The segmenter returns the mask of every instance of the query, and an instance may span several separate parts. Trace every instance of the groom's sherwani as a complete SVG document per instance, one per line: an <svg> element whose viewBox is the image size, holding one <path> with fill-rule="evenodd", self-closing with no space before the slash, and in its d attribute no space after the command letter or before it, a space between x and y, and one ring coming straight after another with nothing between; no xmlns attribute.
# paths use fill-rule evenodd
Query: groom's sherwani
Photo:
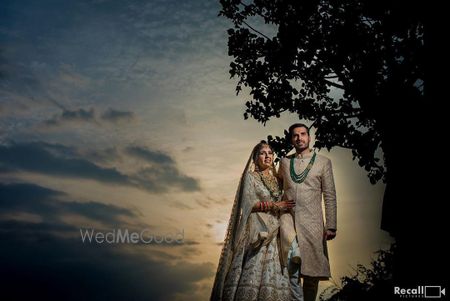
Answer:
<svg viewBox="0 0 450 301"><path fill-rule="evenodd" d="M296 205L294 211L295 223L295 230L292 225L292 221L288 213L281 216L281 225L282 249L283 258L286 259L288 250L295 235L297 236L301 260L301 275L322 278L326 278L331 277L330 272L330 267L328 259L327 245L324 235L326 229L337 229L337 221L336 194L331 162L329 159L321 155L317 154L314 163L305 180L299 184L293 181L290 174L290 164L291 156L282 159L280 165L279 172L279 176L283 181L283 189L284 191L283 200L296 200ZM304 171L311 159L313 152L302 156L294 154L294 171L299 174ZM324 202L326 225L323 218L322 202L322 195Z"/></svg>

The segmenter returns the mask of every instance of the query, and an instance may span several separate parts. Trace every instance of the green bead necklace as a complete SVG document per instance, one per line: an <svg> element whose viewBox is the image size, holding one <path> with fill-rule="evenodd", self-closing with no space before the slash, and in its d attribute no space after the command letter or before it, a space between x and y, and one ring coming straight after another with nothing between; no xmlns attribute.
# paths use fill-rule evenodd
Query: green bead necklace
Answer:
<svg viewBox="0 0 450 301"><path fill-rule="evenodd" d="M299 174L298 175L295 171L294 164L295 156L291 157L290 162L290 174L291 178L294 182L299 184L303 182L306 178L314 163L316 157L316 153L314 152L312 157L310 161L304 171Z"/></svg>

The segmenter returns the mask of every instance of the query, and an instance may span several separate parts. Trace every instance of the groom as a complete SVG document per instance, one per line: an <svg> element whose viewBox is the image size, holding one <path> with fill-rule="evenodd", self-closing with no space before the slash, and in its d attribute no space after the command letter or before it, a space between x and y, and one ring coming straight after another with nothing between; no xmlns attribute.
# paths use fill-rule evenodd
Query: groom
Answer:
<svg viewBox="0 0 450 301"><path fill-rule="evenodd" d="M331 276L326 241L333 239L336 235L336 195L331 162L329 159L312 151L309 146L311 140L308 127L300 122L289 127L289 139L296 149L296 153L281 160L279 172L279 176L283 183L283 200L295 200L296 204L294 212L294 219L295 229L289 221L287 214L281 216L281 235L286 239L282 244L282 253L289 272L292 293L295 300L315 301L317 293L319 280L326 280ZM325 224L323 219L322 206L322 196L324 201L325 215ZM300 286L300 277L303 277L303 287Z"/></svg>

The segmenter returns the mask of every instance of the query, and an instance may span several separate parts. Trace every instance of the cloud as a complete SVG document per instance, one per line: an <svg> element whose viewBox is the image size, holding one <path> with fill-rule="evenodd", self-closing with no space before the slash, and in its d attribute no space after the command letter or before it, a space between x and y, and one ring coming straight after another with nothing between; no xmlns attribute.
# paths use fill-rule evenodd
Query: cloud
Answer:
<svg viewBox="0 0 450 301"><path fill-rule="evenodd" d="M148 258L142 254L131 254L119 251L115 246L83 245L78 240L60 239L46 233L39 235L39 240L32 239L20 230L20 223L6 225L1 223L3 230L0 234L1 244L0 262L3 278L0 286L2 290L2 298L10 300L40 299L51 300L114 300L172 300L177 295L186 295L195 290L196 283L213 275L215 267L210 263L190 263L185 261L173 263L169 261L153 260Z"/></svg>
<svg viewBox="0 0 450 301"><path fill-rule="evenodd" d="M181 174L179 170L175 166L171 165L160 165L154 167L141 169L135 176L134 179L139 186L151 191L159 192L163 192L168 190L171 188L175 188L180 189L184 191L197 191L201 189L197 180L188 176Z"/></svg>
<svg viewBox="0 0 450 301"><path fill-rule="evenodd" d="M61 118L67 120L76 120L91 121L95 118L94 110L92 107L89 111L82 109L71 111L67 110L63 111Z"/></svg>
<svg viewBox="0 0 450 301"><path fill-rule="evenodd" d="M81 124L90 123L100 125L103 123L107 123L120 124L126 122L133 122L136 118L135 114L130 111L121 111L110 108L102 114L99 119L93 107L88 110L81 108L76 110L71 110L63 109L62 113L58 115L55 115L50 119L44 121L43 125L47 127L57 127L68 124L72 125L75 124Z"/></svg>
<svg viewBox="0 0 450 301"><path fill-rule="evenodd" d="M178 201L175 201L171 203L170 206L181 210L190 210L195 209L183 203Z"/></svg>
<svg viewBox="0 0 450 301"><path fill-rule="evenodd" d="M81 108L81 109L70 111L72 110L63 110L60 116L56 115L51 119L45 121L44 124L48 126L59 126L65 123L82 123L91 122L96 123L95 113L93 108L86 110Z"/></svg>
<svg viewBox="0 0 450 301"><path fill-rule="evenodd" d="M211 207L212 203L206 200L202 199L197 199L195 200L197 204L206 209L209 209Z"/></svg>
<svg viewBox="0 0 450 301"><path fill-rule="evenodd" d="M196 203L202 207L206 209L219 205L225 205L229 204L230 201L228 199L224 198L214 198L210 196L204 196L203 198L199 199L195 199Z"/></svg>
<svg viewBox="0 0 450 301"><path fill-rule="evenodd" d="M134 187L146 190L150 192L159 193L166 192L171 190L194 191L200 190L200 186L198 180L183 174L179 171L173 159L167 155L142 147L129 147L125 149L125 153L144 161L144 163L152 163L152 166L146 166L133 173L126 174L114 167L106 168L98 165L81 156L75 149L59 144L51 144L43 142L33 142L31 143L11 143L8 145L0 145L0 170L7 171L27 171L54 176L73 178L89 179L108 184L117 184ZM107 156L115 155L119 155L115 152L109 152Z"/></svg>
<svg viewBox="0 0 450 301"><path fill-rule="evenodd" d="M148 162L148 163L167 164L173 164L174 162L172 158L167 155L160 152L150 150L144 147L138 146L130 146L125 149L126 153L131 156L141 159Z"/></svg>
<svg viewBox="0 0 450 301"><path fill-rule="evenodd" d="M212 263L190 263L155 249L155 256L150 256L153 250L150 245L142 252L142 244L130 245L125 248L121 245L113 244L82 243L80 236L64 236L60 234L79 232L77 228L62 222L62 214L80 214L92 219L116 223L120 226L119 216L136 217L130 209L93 202L86 203L70 202L58 200L63 193L36 185L25 183L8 184L0 183L0 194L0 265L2 269L2 280L0 284L3 299L19 300L32 299L60 300L63 295L63 300L170 300L196 290L197 282L211 277L215 271ZM44 217L43 222L31 222L8 219L8 216L23 212L38 214ZM189 241L189 245L196 245L196 241ZM130 247L134 252L129 252Z"/></svg>
<svg viewBox="0 0 450 301"><path fill-rule="evenodd" d="M149 166L141 168L136 174L134 180L141 186L149 190L162 192L167 190L171 187L180 189L186 191L196 191L201 189L197 180L188 176L182 174L178 169L173 159L169 156L163 153L140 146L130 146L125 149L126 154L149 164Z"/></svg>
<svg viewBox="0 0 450 301"><path fill-rule="evenodd" d="M151 245L147 245L144 250L142 244L124 246L116 244L83 243L79 234L79 229L62 221L64 215L78 214L94 220L113 224L117 227L125 227L118 218L124 215L131 218L136 218L135 212L126 208L94 202L83 203L60 200L67 197L64 193L29 183L0 183L0 265L3 269L0 284L3 299L20 300L33 299L60 300L62 295L64 300L173 300L180 296L187 296L197 289L198 282L210 278L214 273L214 265L210 263L191 263L186 261L186 257L173 256L158 249L153 250ZM43 217L42 222L30 222L8 218L21 213L33 213ZM192 246L199 244L195 241L186 240L188 255L196 251Z"/></svg>
<svg viewBox="0 0 450 301"><path fill-rule="evenodd" d="M48 144L36 142L30 143L4 145L0 145L0 164L13 170L35 172L54 176L58 176L80 178L96 180L101 182L122 184L127 185L131 184L127 176L112 168L103 168L93 163L82 158L67 156L67 154L59 152L56 154L51 151L58 148L53 147L50 151Z"/></svg>
<svg viewBox="0 0 450 301"><path fill-rule="evenodd" d="M120 152L117 147L106 148L108 149L98 150L92 150L88 151L85 155L90 159L88 160L92 160L101 164L114 164L114 163L119 161L120 163L122 160L122 156L121 158Z"/></svg>
<svg viewBox="0 0 450 301"><path fill-rule="evenodd" d="M135 121L136 117L134 113L129 111L121 111L109 108L107 111L102 114L101 118L105 121L113 123L130 122Z"/></svg>
<svg viewBox="0 0 450 301"><path fill-rule="evenodd" d="M136 213L130 209L92 201L88 202L63 201L62 198L67 197L65 193L57 191L33 184L25 183L18 183L8 184L0 183L0 212L2 212L4 217L12 213L25 213L38 215L47 222L61 223L64 216L76 214L107 225L116 225L121 223L121 217L124 216L131 218L136 218Z"/></svg>

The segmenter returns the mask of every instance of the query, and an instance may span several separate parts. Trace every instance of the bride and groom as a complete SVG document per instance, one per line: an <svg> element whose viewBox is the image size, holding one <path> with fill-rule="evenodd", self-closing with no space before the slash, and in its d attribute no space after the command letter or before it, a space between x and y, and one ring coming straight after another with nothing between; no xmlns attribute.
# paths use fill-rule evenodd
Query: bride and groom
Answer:
<svg viewBox="0 0 450 301"><path fill-rule="evenodd" d="M319 280L326 280L331 276L326 242L336 236L336 195L331 160L311 150L309 129L305 124L296 123L289 128L289 138L296 150L295 154L281 159L278 173L275 169L273 149L263 140L254 147L240 180L232 210L210 300L293 300L312 301L316 298ZM324 201L325 217L324 223L322 208L322 197Z"/></svg>

